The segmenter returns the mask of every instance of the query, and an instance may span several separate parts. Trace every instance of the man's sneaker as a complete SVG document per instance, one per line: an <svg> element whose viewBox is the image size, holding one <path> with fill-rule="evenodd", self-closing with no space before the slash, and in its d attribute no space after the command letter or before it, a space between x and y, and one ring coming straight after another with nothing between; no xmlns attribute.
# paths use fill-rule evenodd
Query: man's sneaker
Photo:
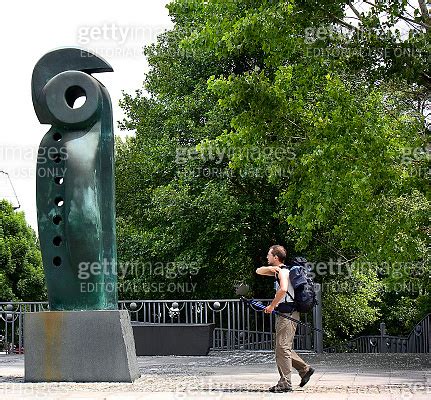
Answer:
<svg viewBox="0 0 431 400"><path fill-rule="evenodd" d="M299 386L302 387L306 385L315 371L311 366L309 369L302 378Z"/></svg>
<svg viewBox="0 0 431 400"><path fill-rule="evenodd" d="M282 386L277 384L277 385L270 387L269 390L270 392L277 393L291 392L293 391L291 386Z"/></svg>

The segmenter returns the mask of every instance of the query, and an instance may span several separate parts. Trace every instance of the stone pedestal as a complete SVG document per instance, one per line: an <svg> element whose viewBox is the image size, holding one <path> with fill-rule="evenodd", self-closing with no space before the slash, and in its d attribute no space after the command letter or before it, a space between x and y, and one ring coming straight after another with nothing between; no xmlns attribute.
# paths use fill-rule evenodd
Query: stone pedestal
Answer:
<svg viewBox="0 0 431 400"><path fill-rule="evenodd" d="M135 346L130 318L126 310L102 310L100 311L54 311L25 313L24 321L25 382L132 382L139 377Z"/></svg>

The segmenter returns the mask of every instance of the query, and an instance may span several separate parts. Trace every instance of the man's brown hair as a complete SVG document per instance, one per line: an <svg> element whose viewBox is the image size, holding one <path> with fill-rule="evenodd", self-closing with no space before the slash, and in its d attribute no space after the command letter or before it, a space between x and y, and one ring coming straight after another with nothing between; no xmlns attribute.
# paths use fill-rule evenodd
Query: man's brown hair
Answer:
<svg viewBox="0 0 431 400"><path fill-rule="evenodd" d="M287 254L286 250L283 246L279 245L274 245L270 247L270 250L273 256L277 256L280 261L283 263L286 258Z"/></svg>

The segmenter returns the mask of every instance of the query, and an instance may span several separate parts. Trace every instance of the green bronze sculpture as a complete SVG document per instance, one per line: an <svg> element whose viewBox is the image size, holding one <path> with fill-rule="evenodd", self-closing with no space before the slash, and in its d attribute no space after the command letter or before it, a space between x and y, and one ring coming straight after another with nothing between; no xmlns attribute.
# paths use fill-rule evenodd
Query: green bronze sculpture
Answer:
<svg viewBox="0 0 431 400"><path fill-rule="evenodd" d="M139 377L139 372L130 317L127 311L118 309L117 290L114 181L114 142L111 101L107 89L90 74L113 71L112 67L104 60L87 51L76 48L64 48L49 52L39 60L34 69L32 79L32 96L34 108L40 123L52 125L40 143L37 165L36 190L39 236L48 292L50 311L26 312L24 316L25 368L25 382L132 382ZM75 100L85 96L85 102L79 107Z"/></svg>
<svg viewBox="0 0 431 400"><path fill-rule="evenodd" d="M107 89L90 74L113 71L112 67L104 60L87 51L75 48L63 48L48 53L39 60L34 69L32 79L32 96L34 108L40 123L53 125L43 138L39 147L37 169L37 203L39 236L47 285L50 310L118 310L117 292L115 218L114 181L114 142L111 101ZM73 108L75 100L83 95L86 99L80 108Z"/></svg>

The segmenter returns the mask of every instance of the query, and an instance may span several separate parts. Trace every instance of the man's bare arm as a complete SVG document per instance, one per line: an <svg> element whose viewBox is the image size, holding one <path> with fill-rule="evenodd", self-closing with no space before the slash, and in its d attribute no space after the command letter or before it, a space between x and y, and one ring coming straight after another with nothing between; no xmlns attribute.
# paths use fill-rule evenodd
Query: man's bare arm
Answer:
<svg viewBox="0 0 431 400"><path fill-rule="evenodd" d="M276 266L264 266L256 269L256 273L260 275L273 276L280 271L280 267Z"/></svg>

